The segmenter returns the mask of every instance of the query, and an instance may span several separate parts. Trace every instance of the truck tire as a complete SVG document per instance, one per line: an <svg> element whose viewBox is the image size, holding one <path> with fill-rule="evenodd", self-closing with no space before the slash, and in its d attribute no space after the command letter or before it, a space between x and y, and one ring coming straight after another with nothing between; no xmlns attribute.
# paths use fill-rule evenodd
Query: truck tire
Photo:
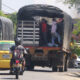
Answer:
<svg viewBox="0 0 80 80"><path fill-rule="evenodd" d="M69 61L68 57L66 57L65 64L64 71L67 71L68 69L68 65Z"/></svg>
<svg viewBox="0 0 80 80"><path fill-rule="evenodd" d="M56 66L52 66L52 70L53 72L57 72L57 67Z"/></svg>
<svg viewBox="0 0 80 80"><path fill-rule="evenodd" d="M66 72L68 67L67 68L67 63L65 63L64 71Z"/></svg>
<svg viewBox="0 0 80 80"><path fill-rule="evenodd" d="M65 57L63 53L62 59L63 57L62 61L62 65L63 66L59 67L59 72L64 72L66 67L65 68L66 64L65 66L66 62L66 55Z"/></svg>
<svg viewBox="0 0 80 80"><path fill-rule="evenodd" d="M34 70L34 66L32 65L28 66L27 65L27 70Z"/></svg>
<svg viewBox="0 0 80 80"><path fill-rule="evenodd" d="M27 66L26 69L29 70L30 70L30 66Z"/></svg>
<svg viewBox="0 0 80 80"><path fill-rule="evenodd" d="M30 69L33 70L34 70L34 65L31 65Z"/></svg>
<svg viewBox="0 0 80 80"><path fill-rule="evenodd" d="M64 72L64 68L63 67L59 67L59 72Z"/></svg>

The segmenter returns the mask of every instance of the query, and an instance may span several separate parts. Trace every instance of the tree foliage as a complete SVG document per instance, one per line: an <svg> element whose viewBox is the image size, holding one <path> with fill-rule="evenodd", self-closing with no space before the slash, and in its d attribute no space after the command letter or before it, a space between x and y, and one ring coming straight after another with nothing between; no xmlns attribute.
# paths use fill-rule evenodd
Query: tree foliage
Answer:
<svg viewBox="0 0 80 80"><path fill-rule="evenodd" d="M16 31L17 18L17 14L16 16L17 13L5 14L1 11L0 12L0 16L2 16L10 19L10 21L11 19L14 25L14 31Z"/></svg>
<svg viewBox="0 0 80 80"><path fill-rule="evenodd" d="M80 56L80 47L78 47L78 45L74 43L75 44L71 46L71 52L74 54L78 54L76 55Z"/></svg>
<svg viewBox="0 0 80 80"><path fill-rule="evenodd" d="M17 22L17 18L16 14L18 13L11 13L13 14L8 14L8 18L12 20L15 25Z"/></svg>
<svg viewBox="0 0 80 80"><path fill-rule="evenodd" d="M75 25L74 23L74 27L77 28L73 30L73 34L77 35L80 31L80 21L78 21Z"/></svg>
<svg viewBox="0 0 80 80"><path fill-rule="evenodd" d="M17 13L8 14L4 14L1 10L0 12L0 16L6 17L12 20L15 25L17 22L17 16L16 15Z"/></svg>
<svg viewBox="0 0 80 80"><path fill-rule="evenodd" d="M77 10L78 13L80 13L80 0L64 0L62 1L66 4L70 4L70 8L74 6ZM74 33L75 35L79 33L80 31L80 21L77 21L77 23L73 25L77 28L73 31L73 35Z"/></svg>
<svg viewBox="0 0 80 80"><path fill-rule="evenodd" d="M64 0L64 3L71 4L71 6L75 5L75 7L79 6L80 4L80 0Z"/></svg>
<svg viewBox="0 0 80 80"><path fill-rule="evenodd" d="M0 12L0 16L7 17L1 10Z"/></svg>
<svg viewBox="0 0 80 80"><path fill-rule="evenodd" d="M11 19L14 25L14 31L16 34L16 30L17 18L17 13L11 13L13 14L8 14L8 18Z"/></svg>
<svg viewBox="0 0 80 80"><path fill-rule="evenodd" d="M79 13L80 11L80 0L62 0L65 2L63 3L70 4L70 5L69 9L70 8L74 6L78 11Z"/></svg>

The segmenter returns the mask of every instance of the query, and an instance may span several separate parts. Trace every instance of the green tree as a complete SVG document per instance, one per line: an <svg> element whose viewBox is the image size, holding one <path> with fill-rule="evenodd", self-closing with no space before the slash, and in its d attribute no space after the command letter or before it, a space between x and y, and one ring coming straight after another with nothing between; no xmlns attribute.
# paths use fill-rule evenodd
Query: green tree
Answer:
<svg viewBox="0 0 80 80"><path fill-rule="evenodd" d="M15 12L16 13L8 14L8 18L11 19L14 25L14 31L16 35L16 30L17 18L17 13Z"/></svg>
<svg viewBox="0 0 80 80"><path fill-rule="evenodd" d="M13 22L15 25L17 22L17 18L16 14L18 13L11 13L13 14L8 14L8 18L10 18Z"/></svg>
<svg viewBox="0 0 80 80"><path fill-rule="evenodd" d="M80 0L63 0L64 3L69 4L70 4L69 8L73 7L74 6L78 11L80 14Z"/></svg>
<svg viewBox="0 0 80 80"><path fill-rule="evenodd" d="M0 16L7 17L1 10L0 12Z"/></svg>
<svg viewBox="0 0 80 80"><path fill-rule="evenodd" d="M15 25L17 22L17 17L16 14L18 13L6 14L8 15L4 14L1 10L0 12L0 16L6 17L12 20Z"/></svg>
<svg viewBox="0 0 80 80"><path fill-rule="evenodd" d="M71 46L71 52L74 54L78 54L76 55L80 56L80 47L78 47L78 46L75 42L74 45Z"/></svg>
<svg viewBox="0 0 80 80"><path fill-rule="evenodd" d="M80 0L61 0L66 4L70 4L70 7L68 8L75 7L76 8L78 13L80 13ZM73 31L73 34L78 34L80 31L80 21L79 21L75 24L73 25L77 28Z"/></svg>
<svg viewBox="0 0 80 80"><path fill-rule="evenodd" d="M80 0L57 0L57 2L63 2L65 4L69 4L69 8L74 7L78 10L79 13L80 11Z"/></svg>
<svg viewBox="0 0 80 80"><path fill-rule="evenodd" d="M78 21L75 25L74 23L74 27L77 28L73 30L73 34L77 35L80 31L80 21Z"/></svg>
<svg viewBox="0 0 80 80"><path fill-rule="evenodd" d="M80 4L80 0L62 0L65 2L63 3L71 4L71 6L75 5L75 7L78 7Z"/></svg>
<svg viewBox="0 0 80 80"><path fill-rule="evenodd" d="M0 16L6 17L12 20L12 21L14 25L14 31L16 35L16 29L17 19L17 15L16 14L18 13L14 12L16 13L6 14L8 15L4 14L1 10L0 12Z"/></svg>

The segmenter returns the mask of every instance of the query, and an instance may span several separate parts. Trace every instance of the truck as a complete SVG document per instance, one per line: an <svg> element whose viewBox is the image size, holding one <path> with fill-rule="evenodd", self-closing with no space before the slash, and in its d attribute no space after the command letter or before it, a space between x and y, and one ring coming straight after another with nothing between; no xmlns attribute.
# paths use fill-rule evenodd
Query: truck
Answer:
<svg viewBox="0 0 80 80"><path fill-rule="evenodd" d="M52 69L52 71L58 71L60 72L67 71L68 67L68 64L70 52L70 44L72 29L73 29L72 22L72 18L66 13L60 9L56 7L50 5L40 4L33 4L35 5L31 5L25 6L19 9L18 13L17 14L17 23L18 21L17 25L16 34L16 39L17 37L21 38L21 42L24 47L25 47L28 52L27 56L25 56L26 62L26 66L28 70L33 70L34 68L34 66L39 66L46 67L44 66L51 67ZM41 27L40 23L42 19L45 19L47 21L48 25L48 29L47 36L48 44L51 43L51 28L52 20L53 18L60 19L62 18L63 20L63 24L61 24L62 28L57 26L58 30L63 30L61 31L62 35L59 35L62 37L60 37L62 41L61 40L61 45L57 46L43 45L45 43L43 39L41 42L41 37L42 35L40 33L40 27ZM55 40L56 42L57 44L57 39Z"/></svg>
<svg viewBox="0 0 80 80"><path fill-rule="evenodd" d="M0 16L0 40L14 40L14 31L13 22L9 19L5 17Z"/></svg>

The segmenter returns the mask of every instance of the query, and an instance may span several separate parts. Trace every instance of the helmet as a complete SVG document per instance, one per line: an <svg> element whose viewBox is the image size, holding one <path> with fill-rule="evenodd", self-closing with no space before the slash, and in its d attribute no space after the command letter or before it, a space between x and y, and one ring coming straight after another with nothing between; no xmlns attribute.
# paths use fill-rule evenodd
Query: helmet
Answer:
<svg viewBox="0 0 80 80"><path fill-rule="evenodd" d="M15 44L18 45L22 44L21 43L21 39L20 38L16 38L15 40Z"/></svg>

